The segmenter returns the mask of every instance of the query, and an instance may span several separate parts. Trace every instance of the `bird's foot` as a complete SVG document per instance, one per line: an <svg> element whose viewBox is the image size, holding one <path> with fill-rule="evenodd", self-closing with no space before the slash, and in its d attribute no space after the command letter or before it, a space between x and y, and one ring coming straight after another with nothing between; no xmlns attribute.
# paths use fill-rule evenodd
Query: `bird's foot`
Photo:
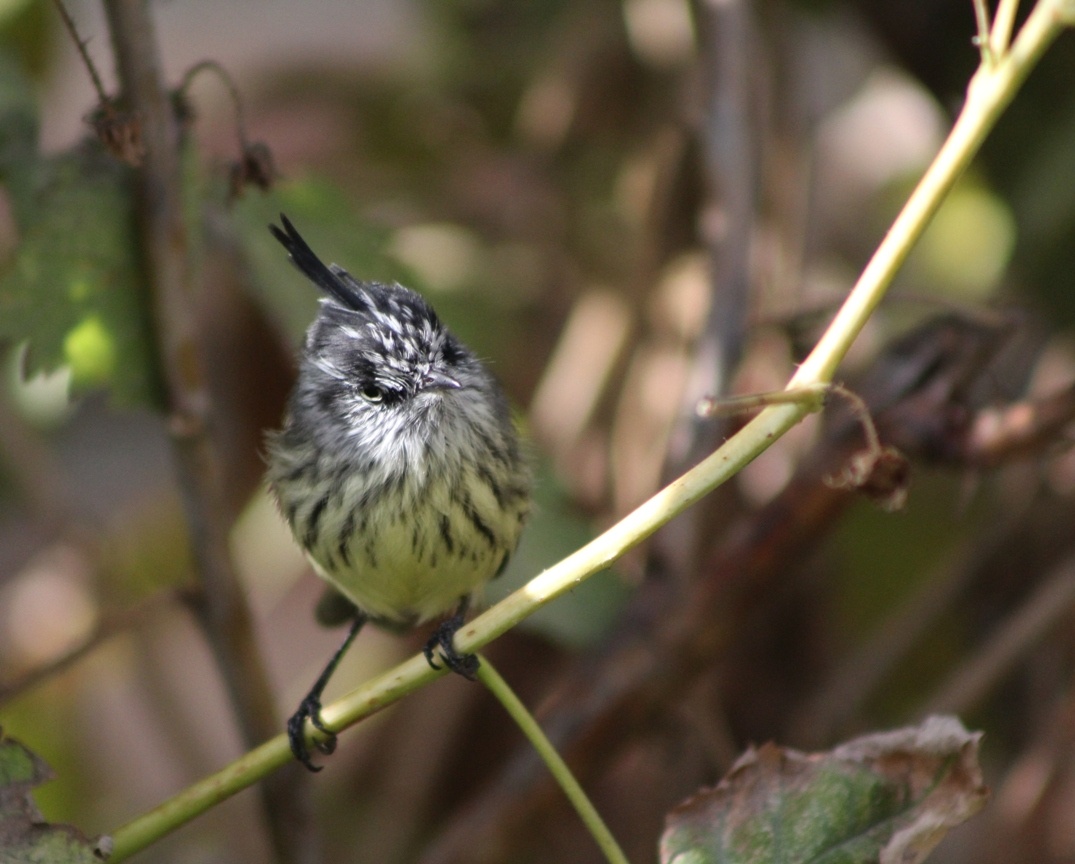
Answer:
<svg viewBox="0 0 1075 864"><path fill-rule="evenodd" d="M476 654L459 652L454 646L454 636L465 622L465 611L460 611L440 624L425 645L424 652L427 661L432 668L438 670L442 668L435 659L438 654L445 667L471 681L476 680L477 672L480 666L480 662Z"/></svg>
<svg viewBox="0 0 1075 864"><path fill-rule="evenodd" d="M307 718L315 728L328 737L313 743L316 750L325 755L330 755L336 748L337 736L326 727L321 717L321 702L318 694L310 693L302 702L297 710L287 722L287 733L291 751L297 760L312 772L319 772L323 766L316 765L312 762L305 731L305 725Z"/></svg>

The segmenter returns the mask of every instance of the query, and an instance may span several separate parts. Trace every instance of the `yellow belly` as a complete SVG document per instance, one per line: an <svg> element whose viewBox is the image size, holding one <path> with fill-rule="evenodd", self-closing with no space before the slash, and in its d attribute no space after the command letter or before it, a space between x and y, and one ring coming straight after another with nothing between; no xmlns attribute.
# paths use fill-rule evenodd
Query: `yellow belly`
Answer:
<svg viewBox="0 0 1075 864"><path fill-rule="evenodd" d="M417 491L401 490L399 502L380 502L358 519L342 517L323 536L339 540L320 544L308 552L317 572L371 617L399 623L418 624L454 608L460 599L475 591L496 574L515 547L526 511L526 501L503 508L489 488L476 477L454 487L445 482Z"/></svg>

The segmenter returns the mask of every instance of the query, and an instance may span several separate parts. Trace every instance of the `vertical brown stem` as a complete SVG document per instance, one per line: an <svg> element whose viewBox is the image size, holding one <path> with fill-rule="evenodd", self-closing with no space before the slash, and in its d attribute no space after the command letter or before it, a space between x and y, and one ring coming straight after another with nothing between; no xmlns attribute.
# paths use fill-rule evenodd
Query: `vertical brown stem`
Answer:
<svg viewBox="0 0 1075 864"><path fill-rule="evenodd" d="M141 245L165 397L165 409L196 565L202 581L198 617L210 643L230 695L246 746L252 747L282 731L255 638L251 618L226 542L229 524L219 461L212 436L212 410L197 331L193 302L195 275L192 259L192 225L187 223L181 173L180 132L163 80L153 23L145 0L109 0L105 4L124 102L140 123L146 156L137 176L137 234ZM310 862L318 860L307 825L301 770L296 766L277 773L262 786L262 801L280 862Z"/></svg>

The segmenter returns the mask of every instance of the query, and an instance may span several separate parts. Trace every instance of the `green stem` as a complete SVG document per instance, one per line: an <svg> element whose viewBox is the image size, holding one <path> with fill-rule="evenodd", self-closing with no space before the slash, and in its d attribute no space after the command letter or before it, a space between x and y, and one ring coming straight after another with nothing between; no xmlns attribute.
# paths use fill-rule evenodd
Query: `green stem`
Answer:
<svg viewBox="0 0 1075 864"><path fill-rule="evenodd" d="M977 29L975 40L980 52L980 61L983 66L992 64L995 56L990 36L990 25L988 8L985 0L973 0Z"/></svg>
<svg viewBox="0 0 1075 864"><path fill-rule="evenodd" d="M286 735L280 734L218 771L189 786L153 809L135 818L112 833L113 851L108 860L112 864L122 861L224 800L250 786L277 769L294 762ZM419 655L367 682L346 698L324 708L322 715L328 728L337 731L377 712L443 674L430 668L423 655ZM320 733L311 735L316 740Z"/></svg>
<svg viewBox="0 0 1075 864"><path fill-rule="evenodd" d="M628 860L582 788L532 715L486 658L482 655L477 677L500 702L535 749L550 771L588 829L610 864L628 864Z"/></svg>
<svg viewBox="0 0 1075 864"><path fill-rule="evenodd" d="M999 0L989 36L990 47L995 57L1003 57L1007 52L1019 3L1019 0Z"/></svg>
<svg viewBox="0 0 1075 864"><path fill-rule="evenodd" d="M884 296L894 277L955 183L976 154L985 138L1042 54L1063 29L1065 14L1070 14L1071 0L1040 0L1030 14L1009 52L980 67L969 84L965 105L947 139L882 241L831 324L815 348L793 376L788 389L830 381L851 344Z"/></svg>
<svg viewBox="0 0 1075 864"><path fill-rule="evenodd" d="M911 248L1043 52L1067 24L1075 24L1075 0L1039 0L1010 49L989 67L981 67L970 83L966 104L945 144L894 223L824 335L790 381L787 389L813 392L831 382L840 361L882 297ZM711 455L589 543L542 573L458 631L456 643L460 651L475 651L510 629L530 614L609 565L741 469L818 406L817 398L767 407ZM194 784L150 812L133 820L113 834L115 849L111 861L118 862L288 762L290 755L285 736L280 735L213 775ZM322 711L328 727L335 731L346 728L436 678L422 656L416 656L351 692Z"/></svg>

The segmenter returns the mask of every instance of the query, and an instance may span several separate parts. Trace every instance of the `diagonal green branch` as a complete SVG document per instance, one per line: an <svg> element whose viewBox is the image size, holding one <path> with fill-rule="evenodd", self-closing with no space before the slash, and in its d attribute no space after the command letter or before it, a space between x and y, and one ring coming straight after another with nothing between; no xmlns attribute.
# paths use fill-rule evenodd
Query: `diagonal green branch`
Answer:
<svg viewBox="0 0 1075 864"><path fill-rule="evenodd" d="M944 144L897 217L822 338L792 379L787 388L832 381L836 368L880 301L911 250L995 124L1043 53L1063 29L1065 6L1070 14L1071 0L1040 0L1031 13L1007 55L992 58L992 64L982 64L970 82L964 106Z"/></svg>

